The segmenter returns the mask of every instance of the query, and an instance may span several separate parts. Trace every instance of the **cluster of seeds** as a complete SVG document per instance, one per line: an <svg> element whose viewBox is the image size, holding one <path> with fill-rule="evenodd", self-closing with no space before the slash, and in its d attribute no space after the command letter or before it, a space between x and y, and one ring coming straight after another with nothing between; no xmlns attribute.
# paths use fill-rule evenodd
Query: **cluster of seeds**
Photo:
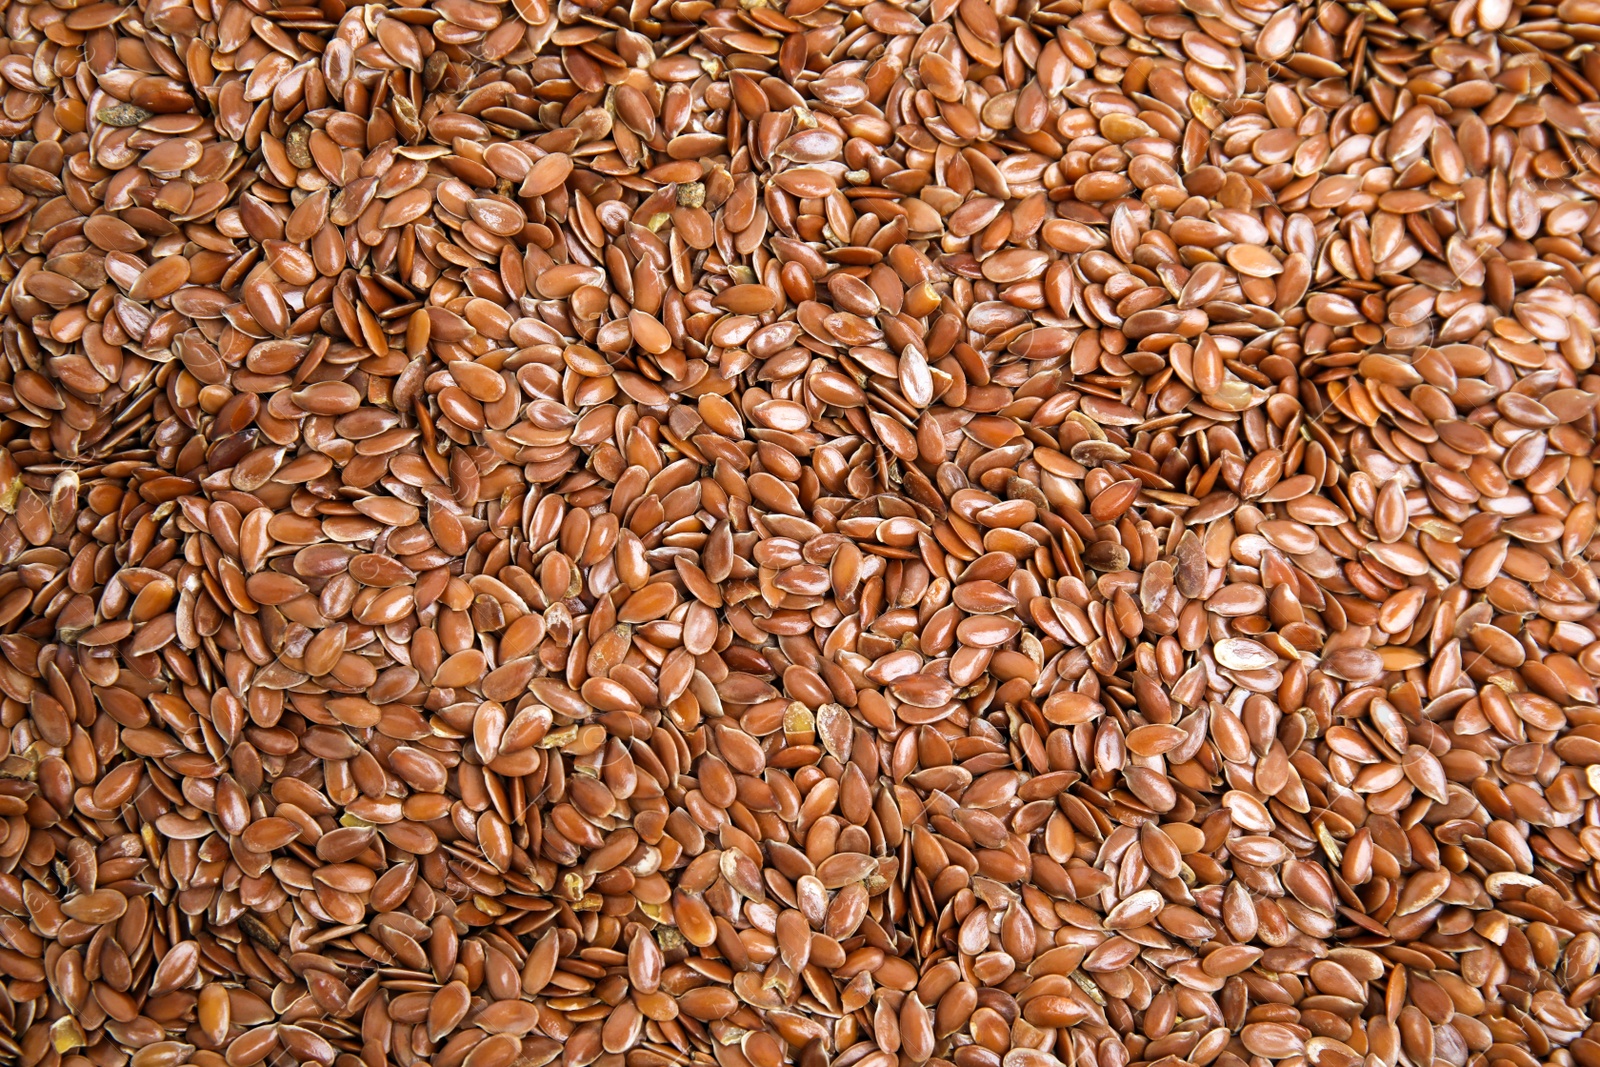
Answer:
<svg viewBox="0 0 1600 1067"><path fill-rule="evenodd" d="M1595 541L1600 373L1600 0L316 0L3 1L0 60L0 1063L61 1067L1600 1067L1600 544Z"/></svg>

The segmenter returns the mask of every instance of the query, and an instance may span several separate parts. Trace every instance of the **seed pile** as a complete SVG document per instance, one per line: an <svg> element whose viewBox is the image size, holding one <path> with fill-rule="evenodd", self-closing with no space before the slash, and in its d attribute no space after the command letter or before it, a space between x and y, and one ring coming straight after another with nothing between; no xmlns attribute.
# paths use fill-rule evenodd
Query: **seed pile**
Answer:
<svg viewBox="0 0 1600 1067"><path fill-rule="evenodd" d="M1493 0L662 0L34 3L3 4L0 196L0 1060L32 1067L920 1067L1595 1067L1600 1064L1600 650L1594 334L1600 323L1600 2Z"/></svg>

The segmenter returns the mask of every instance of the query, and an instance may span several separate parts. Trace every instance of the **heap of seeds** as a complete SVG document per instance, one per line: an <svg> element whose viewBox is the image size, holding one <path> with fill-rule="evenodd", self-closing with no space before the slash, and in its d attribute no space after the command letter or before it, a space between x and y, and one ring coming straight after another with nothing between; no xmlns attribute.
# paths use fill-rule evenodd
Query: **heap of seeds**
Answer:
<svg viewBox="0 0 1600 1067"><path fill-rule="evenodd" d="M1600 545L1596 538L1600 190L1600 0L556 0L7 2L0 60L0 1062L49 1067L1600 1067Z"/></svg>

